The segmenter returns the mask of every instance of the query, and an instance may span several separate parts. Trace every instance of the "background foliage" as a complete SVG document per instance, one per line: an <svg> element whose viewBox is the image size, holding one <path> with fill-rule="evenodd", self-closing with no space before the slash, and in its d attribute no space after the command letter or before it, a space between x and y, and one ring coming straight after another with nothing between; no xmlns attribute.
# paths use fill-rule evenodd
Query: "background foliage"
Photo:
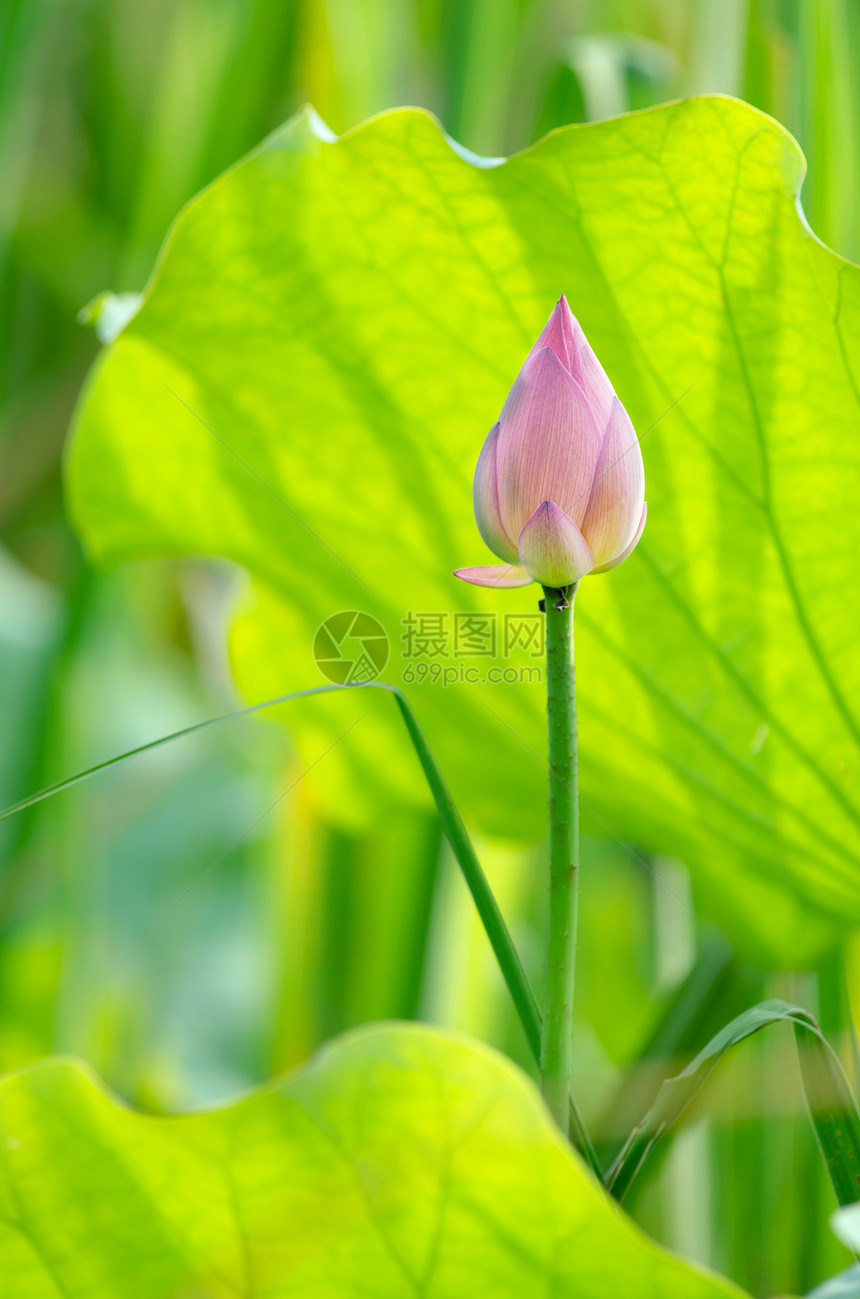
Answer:
<svg viewBox="0 0 860 1299"><path fill-rule="evenodd" d="M802 201L813 230L840 253L856 256L858 8L847 3L617 3L337 3L38 3L3 7L0 91L3 467L0 477L0 648L6 741L0 771L4 803L81 765L217 710L233 697L223 638L236 578L205 562L144 563L101 575L85 565L60 507L59 452L72 405L97 344L74 316L100 290L140 290L176 208L308 99L337 133L387 105L413 101L434 110L454 138L482 154L509 154L553 127L708 90L737 93L779 118L799 139L811 166ZM333 819L306 781L257 825L256 821L303 768L275 729L243 724L176 747L3 826L0 910L0 1066L10 1069L56 1048L80 1053L129 1098L157 1109L220 1100L294 1062L339 1028L381 1016L419 1014L522 1051L491 961L429 814L402 809L372 830ZM838 1037L847 1028L845 977L856 988L856 958L851 937L800 970L793 938L763 962L729 954L696 915L682 866L596 836L587 843L578 1059L581 1087L599 1131L599 1101L638 1055L690 1054L700 1046L660 1020L680 980L703 951L718 972L710 997L717 1024L765 991L811 1006ZM701 1120L678 1143L662 1172L631 1207L657 1237L718 1266L758 1293L804 1289L843 1261L825 1226L830 1200L781 1049L763 1041L751 1043ZM536 946L542 927L539 852L498 840L485 844L488 868L525 951ZM648 1093L647 1067L633 1074L634 1118ZM616 1107L601 1129L609 1144L624 1136Z"/></svg>

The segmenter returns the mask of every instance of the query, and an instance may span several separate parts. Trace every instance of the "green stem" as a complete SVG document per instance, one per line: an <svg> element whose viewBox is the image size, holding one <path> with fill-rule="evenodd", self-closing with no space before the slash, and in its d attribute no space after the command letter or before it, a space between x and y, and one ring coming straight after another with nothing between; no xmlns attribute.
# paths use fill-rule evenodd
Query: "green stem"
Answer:
<svg viewBox="0 0 860 1299"><path fill-rule="evenodd" d="M579 825L578 777L573 616L575 585L562 592L545 587L548 726L550 781L549 935L547 949L545 1000L541 1045L541 1084L546 1103L561 1128L567 1132L572 1060L572 1023L578 896Z"/></svg>

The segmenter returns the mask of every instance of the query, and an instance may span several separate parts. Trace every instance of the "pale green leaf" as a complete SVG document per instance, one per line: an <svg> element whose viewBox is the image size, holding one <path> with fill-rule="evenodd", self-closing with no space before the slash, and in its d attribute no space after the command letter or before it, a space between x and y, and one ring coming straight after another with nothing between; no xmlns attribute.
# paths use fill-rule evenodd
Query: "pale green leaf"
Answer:
<svg viewBox="0 0 860 1299"><path fill-rule="evenodd" d="M386 677L403 682L402 623L407 611L535 611L538 589L487 592L455 582L451 569L489 560L471 517L471 477L479 446L556 297L565 291L642 436L650 517L642 544L622 568L584 582L577 601L583 799L617 835L689 862L705 909L733 933L794 966L832 938L833 927L860 920L860 672L854 612L860 603L860 453L857 363L860 275L814 239L796 207L804 163L795 143L774 121L735 100L705 97L558 133L501 165L483 165L454 148L430 117L414 109L387 113L335 141L310 113L295 118L190 204L175 225L141 308L102 357L80 409L70 465L71 510L89 547L103 561L167 551L226 555L252 572L256 587L233 639L242 688L257 699L319 682L311 648L318 624L340 609L365 609L383 622L393 642ZM542 684L405 684L467 822L493 832L534 837L543 831L545 790ZM312 773L336 815L376 814L371 800L420 798L420 774L383 710L374 710ZM359 702L340 698L306 705L295 725L306 763L314 762L358 717ZM447 668L488 670L489 660L449 657ZM525 650L507 663L535 666Z"/></svg>
<svg viewBox="0 0 860 1299"><path fill-rule="evenodd" d="M618 1296L705 1299L741 1294L729 1283L693 1268L652 1243L616 1208L555 1130L532 1083L505 1058L475 1043L418 1027L384 1026L360 1030L334 1043L297 1074L222 1111L178 1118L149 1118L123 1107L76 1063L48 1063L7 1078L0 1085L0 1250L5 1294L21 1299L170 1299L181 1296L335 1299L372 1295L376 1299L449 1299L485 1295L500 1299L549 1294L565 1299L614 1299Z"/></svg>

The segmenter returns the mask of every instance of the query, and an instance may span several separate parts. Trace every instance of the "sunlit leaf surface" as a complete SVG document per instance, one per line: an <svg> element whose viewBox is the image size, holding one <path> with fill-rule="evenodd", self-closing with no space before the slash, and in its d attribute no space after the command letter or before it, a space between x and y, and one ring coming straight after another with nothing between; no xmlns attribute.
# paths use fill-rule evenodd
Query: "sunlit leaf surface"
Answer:
<svg viewBox="0 0 860 1299"><path fill-rule="evenodd" d="M401 681L406 611L448 613L472 610L533 613L538 589L487 593L455 582L452 568L489 560L471 518L471 475L479 447L552 303L565 291L643 438L649 517L643 543L620 570L584 581L577 603L583 799L618 834L647 848L678 855L692 867L703 905L734 934L792 965L827 940L832 924L860 920L860 662L855 641L860 593L858 272L815 241L795 204L804 166L795 142L772 120L730 99L700 98L591 126L566 128L500 166L462 155L423 112L393 111L334 141L310 113L296 118L190 204L176 224L140 310L103 356L81 406L70 466L72 511L91 550L105 561L162 551L222 554L248 567L257 585L233 641L239 679L249 696L262 697L320 681L311 648L318 624L338 610L364 609L384 623L393 644L386 677ZM544 827L542 684L405 682L468 822L489 831L533 837ZM418 769L381 708L327 752L367 705L341 697L296 719L303 756L333 809L347 817L421 794ZM455 658L452 635L446 667L486 673L492 659ZM533 663L522 649L507 664Z"/></svg>
<svg viewBox="0 0 860 1299"><path fill-rule="evenodd" d="M504 1058L468 1041L415 1027L376 1027L341 1039L295 1076L220 1112L172 1119L148 1118L122 1107L76 1064L50 1063L7 1078L0 1086L0 1182L2 1275L11 1295L51 1299L57 1294L108 1297L298 1295L323 1299L372 1294L380 1299L443 1299L488 1293L500 1299L547 1293L584 1299L647 1295L684 1299L741 1295L732 1285L691 1268L648 1241L611 1203L557 1135L532 1084Z"/></svg>

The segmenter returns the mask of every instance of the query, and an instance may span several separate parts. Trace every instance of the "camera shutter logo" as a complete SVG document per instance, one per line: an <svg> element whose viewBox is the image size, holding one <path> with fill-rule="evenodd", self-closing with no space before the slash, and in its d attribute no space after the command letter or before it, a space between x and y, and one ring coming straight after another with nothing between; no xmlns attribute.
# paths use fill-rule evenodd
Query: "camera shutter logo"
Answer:
<svg viewBox="0 0 860 1299"><path fill-rule="evenodd" d="M390 648L387 633L377 619L363 611L349 610L332 615L321 624L314 637L313 652L318 668L327 679L336 684L351 684L373 681L381 674L388 660Z"/></svg>

